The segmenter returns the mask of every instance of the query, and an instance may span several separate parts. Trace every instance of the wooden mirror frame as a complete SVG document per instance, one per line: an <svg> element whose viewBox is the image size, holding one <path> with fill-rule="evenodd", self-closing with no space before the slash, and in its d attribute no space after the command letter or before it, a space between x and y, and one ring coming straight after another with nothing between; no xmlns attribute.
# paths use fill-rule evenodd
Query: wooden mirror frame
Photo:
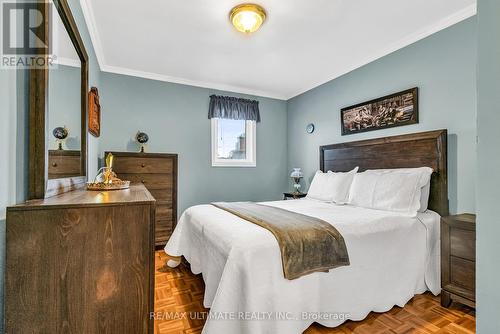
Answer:
<svg viewBox="0 0 500 334"><path fill-rule="evenodd" d="M81 63L81 151L80 155L81 175L72 177L57 179L48 179L48 121L48 88L49 72L48 68L40 69L30 68L29 91L29 178L28 199L37 199L49 197L78 188L84 185L87 180L87 117L88 67L88 56L73 16L66 0L52 0L80 59ZM50 44L49 20L45 20L45 24L41 25L37 28L37 34L46 46ZM38 5L38 9L48 17L50 3L41 0Z"/></svg>

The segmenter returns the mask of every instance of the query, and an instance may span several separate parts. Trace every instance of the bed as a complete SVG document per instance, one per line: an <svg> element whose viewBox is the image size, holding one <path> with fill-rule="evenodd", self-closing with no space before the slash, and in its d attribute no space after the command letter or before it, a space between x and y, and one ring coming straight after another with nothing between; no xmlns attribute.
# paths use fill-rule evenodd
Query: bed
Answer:
<svg viewBox="0 0 500 334"><path fill-rule="evenodd" d="M202 205L191 207L184 212L165 249L169 256L184 256L195 274L201 273L205 282L204 306L211 309L202 333L251 333L300 334L314 322L333 328L348 319L361 321L370 311L385 312L395 305L404 306L414 295L429 291L436 295L440 293L439 218L448 213L446 162L446 130L421 133L324 146L320 146L320 166L322 170L347 171L358 165L361 170L388 168L431 167L433 170L428 210L412 218L392 212L361 208L348 205L338 205L307 199L260 203L321 219L333 225L343 236L349 251L350 265L333 269L328 272L316 272L290 281L283 277L279 248L273 235L267 230L212 205ZM176 261L169 261L172 266Z"/></svg>

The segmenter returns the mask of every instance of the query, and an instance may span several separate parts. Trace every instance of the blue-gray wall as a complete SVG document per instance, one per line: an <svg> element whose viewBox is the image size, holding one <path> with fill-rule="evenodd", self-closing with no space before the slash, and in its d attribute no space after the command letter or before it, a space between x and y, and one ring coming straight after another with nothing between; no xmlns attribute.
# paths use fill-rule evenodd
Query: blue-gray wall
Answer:
<svg viewBox="0 0 500 334"><path fill-rule="evenodd" d="M148 152L178 153L178 210L180 215L188 206L215 201L266 200L280 199L283 191L289 190L287 172L287 127L286 101L244 95L120 75L105 73L101 75L101 102L102 110L101 155L105 151L139 151L133 138L139 129L149 134ZM262 122L257 124L257 167L211 167L211 124L207 117L209 100L209 96L215 93L250 98L259 100Z"/></svg>
<svg viewBox="0 0 500 334"><path fill-rule="evenodd" d="M7 131L0 131L0 160L4 160L0 164L0 211L0 333L3 333L3 311L5 247L5 207L24 201L27 193L28 147L27 129L28 103L28 73L24 70L17 71L0 69L0 116L1 130L8 126ZM79 0L68 0L71 9L89 56L89 86L99 86L100 71L88 31L84 19ZM99 139L88 136L88 158L89 173L96 173L99 145Z"/></svg>
<svg viewBox="0 0 500 334"><path fill-rule="evenodd" d="M473 17L369 64L288 101L288 169L295 167L304 168L306 186L319 166L319 149L320 145L444 128L448 129L449 185L450 212L475 212L475 206L475 143L476 129L475 125L476 95L475 79L476 67L476 18ZM340 121L340 108L345 107L415 86L419 86L419 124L346 136L341 136ZM306 134L305 127L310 121L317 126L313 135Z"/></svg>
<svg viewBox="0 0 500 334"><path fill-rule="evenodd" d="M500 243L498 239L500 232L499 206L498 201L500 197L500 133L499 129L500 117L500 0L478 0L478 7L478 97L477 122L478 135L477 168L477 281L477 327L478 333L500 333L500 289L498 285L500 274Z"/></svg>
<svg viewBox="0 0 500 334"><path fill-rule="evenodd" d="M49 96L50 98L48 112L48 145L49 149L54 150L58 149L58 143L52 134L53 128L65 126L69 132L68 136L64 141L63 148L70 150L80 150L81 146L81 94L80 90L81 80L81 68L59 64L58 66L49 70Z"/></svg>

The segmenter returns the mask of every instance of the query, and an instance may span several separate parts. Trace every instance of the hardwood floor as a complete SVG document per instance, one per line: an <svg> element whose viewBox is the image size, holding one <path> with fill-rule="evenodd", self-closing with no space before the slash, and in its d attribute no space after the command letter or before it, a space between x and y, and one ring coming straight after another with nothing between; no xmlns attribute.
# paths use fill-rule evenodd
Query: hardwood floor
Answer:
<svg viewBox="0 0 500 334"><path fill-rule="evenodd" d="M336 328L327 328L320 325L314 324L306 330L305 334L411 334L427 334L431 333L444 334L466 334L475 333L475 311L467 307L455 303L448 309L440 307L439 298L428 293L414 297L404 308L396 307L385 313L372 313L365 319L359 322L349 321ZM155 334L188 334L201 333L204 323L203 312L209 312L203 306L204 285L201 276L194 276L185 265L175 269L170 269L165 266L166 257L163 251L157 251L155 261L156 270L155 303L155 311L158 318L155 322ZM188 314L200 314L200 319L190 316L182 316Z"/></svg>

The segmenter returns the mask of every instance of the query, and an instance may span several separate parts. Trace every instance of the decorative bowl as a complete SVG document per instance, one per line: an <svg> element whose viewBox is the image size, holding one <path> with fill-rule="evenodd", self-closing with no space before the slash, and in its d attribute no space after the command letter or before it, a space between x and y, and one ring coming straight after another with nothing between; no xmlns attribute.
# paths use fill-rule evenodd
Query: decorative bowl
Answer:
<svg viewBox="0 0 500 334"><path fill-rule="evenodd" d="M130 181L116 180L115 180L111 183L91 182L87 183L87 190L96 191L118 190L124 189L128 189L130 186Z"/></svg>

